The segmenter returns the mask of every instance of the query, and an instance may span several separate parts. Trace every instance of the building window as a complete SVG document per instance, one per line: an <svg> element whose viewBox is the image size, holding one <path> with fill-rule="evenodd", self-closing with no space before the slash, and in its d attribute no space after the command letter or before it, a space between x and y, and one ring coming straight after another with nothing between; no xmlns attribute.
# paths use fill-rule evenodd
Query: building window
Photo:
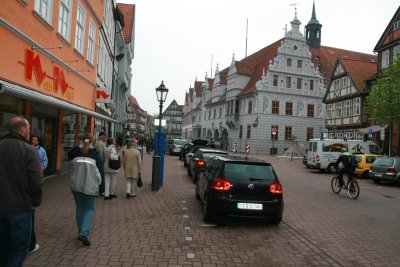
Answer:
<svg viewBox="0 0 400 267"><path fill-rule="evenodd" d="M227 104L226 108L227 106L226 110L228 116L230 113L230 106L231 102L229 101L228 100Z"/></svg>
<svg viewBox="0 0 400 267"><path fill-rule="evenodd" d="M297 68L302 68L302 62L303 64L302 60L297 60Z"/></svg>
<svg viewBox="0 0 400 267"><path fill-rule="evenodd" d="M314 129L312 128L307 128L307 141L308 141L313 138L313 133Z"/></svg>
<svg viewBox="0 0 400 267"><path fill-rule="evenodd" d="M241 139L242 138L243 130L243 125L240 125L239 130L239 138Z"/></svg>
<svg viewBox="0 0 400 267"><path fill-rule="evenodd" d="M314 90L314 80L310 80L310 90Z"/></svg>
<svg viewBox="0 0 400 267"><path fill-rule="evenodd" d="M87 58L89 62L93 65L94 65L94 51L95 39L96 27L92 20L90 20L89 24L88 43Z"/></svg>
<svg viewBox="0 0 400 267"><path fill-rule="evenodd" d="M278 75L273 75L273 86L277 86L278 84Z"/></svg>
<svg viewBox="0 0 400 267"><path fill-rule="evenodd" d="M204 111L204 120L206 120L206 111Z"/></svg>
<svg viewBox="0 0 400 267"><path fill-rule="evenodd" d="M314 105L312 104L308 104L307 107L307 116L310 117L314 117Z"/></svg>
<svg viewBox="0 0 400 267"><path fill-rule="evenodd" d="M339 102L337 103L336 104L336 118L341 118L342 116L342 104L343 103Z"/></svg>
<svg viewBox="0 0 400 267"><path fill-rule="evenodd" d="M75 43L75 49L81 53L83 56L84 45L84 41L85 35L84 37L85 29L86 13L83 7L80 3L78 3L77 16L76 26Z"/></svg>
<svg viewBox="0 0 400 267"><path fill-rule="evenodd" d="M286 77L286 88L291 88L291 77Z"/></svg>
<svg viewBox="0 0 400 267"><path fill-rule="evenodd" d="M247 128L247 138L249 139L251 136L251 125L248 125Z"/></svg>
<svg viewBox="0 0 400 267"><path fill-rule="evenodd" d="M383 51L381 55L382 59L381 57L381 67L382 69L388 67L389 65L389 49L388 49L384 51Z"/></svg>
<svg viewBox="0 0 400 267"><path fill-rule="evenodd" d="M286 102L286 107L285 111L286 110L285 114L288 115L293 115L293 103L291 102Z"/></svg>
<svg viewBox="0 0 400 267"><path fill-rule="evenodd" d="M271 140L278 140L278 129L279 129L277 125L272 125L271 128ZM273 134L274 132L275 129L275 134Z"/></svg>
<svg viewBox="0 0 400 267"><path fill-rule="evenodd" d="M214 109L213 112L213 117L215 120L216 116L216 109Z"/></svg>
<svg viewBox="0 0 400 267"><path fill-rule="evenodd" d="M286 126L285 129L285 140L291 140L292 138L292 127L290 126Z"/></svg>
<svg viewBox="0 0 400 267"><path fill-rule="evenodd" d="M34 9L47 23L51 25L52 15L52 0L35 0L34 5Z"/></svg>
<svg viewBox="0 0 400 267"><path fill-rule="evenodd" d="M279 101L274 100L273 102L272 100L272 114L279 114Z"/></svg>
<svg viewBox="0 0 400 267"><path fill-rule="evenodd" d="M248 104L248 114L251 114L252 112L252 101L249 101Z"/></svg>
<svg viewBox="0 0 400 267"><path fill-rule="evenodd" d="M297 78L297 89L302 89L302 79L301 78Z"/></svg>
<svg viewBox="0 0 400 267"><path fill-rule="evenodd" d="M328 104L327 107L327 119L331 119L332 117L332 104Z"/></svg>
<svg viewBox="0 0 400 267"><path fill-rule="evenodd" d="M219 118L221 118L222 114L222 108L220 106L219 111Z"/></svg>
<svg viewBox="0 0 400 267"><path fill-rule="evenodd" d="M211 117L211 110L209 110L208 118L210 121Z"/></svg>
<svg viewBox="0 0 400 267"><path fill-rule="evenodd" d="M65 40L70 41L70 37L71 19L71 0L61 0L60 2L59 19L58 30L60 34Z"/></svg>
<svg viewBox="0 0 400 267"><path fill-rule="evenodd" d="M234 101L235 105L235 114L239 114L239 100L235 100L237 101Z"/></svg>
<svg viewBox="0 0 400 267"><path fill-rule="evenodd" d="M287 58L287 66L290 67L292 66L292 59L291 58Z"/></svg>
<svg viewBox="0 0 400 267"><path fill-rule="evenodd" d="M360 98L358 97L356 98L354 98L353 101L353 115L360 115Z"/></svg>
<svg viewBox="0 0 400 267"><path fill-rule="evenodd" d="M350 115L350 105L351 101L350 103L351 100L347 100L345 101L344 102L344 106L343 113L344 117L349 117Z"/></svg>
<svg viewBox="0 0 400 267"><path fill-rule="evenodd" d="M400 20L399 20L395 22L393 26L393 29L394 31L400 28Z"/></svg>

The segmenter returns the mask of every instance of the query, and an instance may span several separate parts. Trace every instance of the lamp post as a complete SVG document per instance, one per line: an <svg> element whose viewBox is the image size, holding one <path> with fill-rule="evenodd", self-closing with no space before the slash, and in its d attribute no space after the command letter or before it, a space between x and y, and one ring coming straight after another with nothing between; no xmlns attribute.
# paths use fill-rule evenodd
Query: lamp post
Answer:
<svg viewBox="0 0 400 267"><path fill-rule="evenodd" d="M162 81L161 85L157 88L156 87L157 100L158 100L160 104L159 105L160 110L159 113L159 125L158 129L157 148L157 154L153 155L152 177L152 191L158 191L159 189L160 175L160 163L161 153L160 148L161 148L160 144L161 136L161 130L162 112L163 102L165 102L168 93L168 89L167 89Z"/></svg>

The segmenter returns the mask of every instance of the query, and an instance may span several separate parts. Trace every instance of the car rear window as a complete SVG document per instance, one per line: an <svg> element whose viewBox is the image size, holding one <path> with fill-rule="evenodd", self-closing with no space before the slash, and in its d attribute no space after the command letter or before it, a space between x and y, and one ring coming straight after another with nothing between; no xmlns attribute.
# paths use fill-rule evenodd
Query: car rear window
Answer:
<svg viewBox="0 0 400 267"><path fill-rule="evenodd" d="M261 180L266 180L271 181L277 179L273 169L271 165L259 164L246 164L242 163L226 162L224 168L224 172L227 179L231 178L237 180L235 179L244 180L254 179Z"/></svg>
<svg viewBox="0 0 400 267"><path fill-rule="evenodd" d="M393 166L394 160L395 159L385 158L378 158L374 163L374 165L381 166Z"/></svg>
<svg viewBox="0 0 400 267"><path fill-rule="evenodd" d="M225 155L228 153L221 153L223 152L219 153L218 152L216 153L203 153L203 159L206 161L208 161L215 156L223 154Z"/></svg>
<svg viewBox="0 0 400 267"><path fill-rule="evenodd" d="M185 140L175 140L175 144L178 145L184 145L188 142Z"/></svg>

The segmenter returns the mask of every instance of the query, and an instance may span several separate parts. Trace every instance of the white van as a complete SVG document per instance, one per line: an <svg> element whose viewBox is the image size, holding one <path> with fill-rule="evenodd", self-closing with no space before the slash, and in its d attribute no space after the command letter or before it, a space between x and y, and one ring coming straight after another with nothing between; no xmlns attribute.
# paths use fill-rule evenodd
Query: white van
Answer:
<svg viewBox="0 0 400 267"><path fill-rule="evenodd" d="M332 168L337 160L341 153L341 148L345 147L350 154L383 154L381 149L374 142L370 141L365 142L361 140L354 140L332 139L310 139L308 144L307 161L307 166L310 168L318 169L322 171L328 170L329 172L334 173L337 169Z"/></svg>

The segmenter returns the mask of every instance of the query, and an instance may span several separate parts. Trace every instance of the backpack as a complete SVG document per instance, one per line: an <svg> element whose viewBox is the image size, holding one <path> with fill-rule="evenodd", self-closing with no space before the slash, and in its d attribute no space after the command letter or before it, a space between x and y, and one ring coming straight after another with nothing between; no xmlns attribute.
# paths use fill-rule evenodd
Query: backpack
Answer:
<svg viewBox="0 0 400 267"><path fill-rule="evenodd" d="M348 158L349 167L352 168L357 168L358 166L358 162L354 156L353 155L349 155Z"/></svg>

